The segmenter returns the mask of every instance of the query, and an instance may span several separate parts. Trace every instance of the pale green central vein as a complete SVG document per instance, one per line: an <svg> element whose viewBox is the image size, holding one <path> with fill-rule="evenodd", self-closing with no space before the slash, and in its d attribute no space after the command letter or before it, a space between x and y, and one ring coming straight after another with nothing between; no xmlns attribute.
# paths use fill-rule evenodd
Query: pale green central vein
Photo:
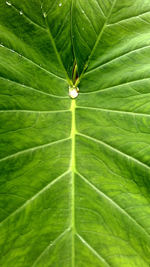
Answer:
<svg viewBox="0 0 150 267"><path fill-rule="evenodd" d="M71 162L71 166L72 180L72 184L71 199L72 203L71 204L72 209L71 212L71 221L72 239L72 267L76 266L75 265L75 244L74 246L75 240L74 241L75 237L75 138L76 130L75 113L76 104L75 100L72 100L71 104L72 120L71 136L72 142Z"/></svg>

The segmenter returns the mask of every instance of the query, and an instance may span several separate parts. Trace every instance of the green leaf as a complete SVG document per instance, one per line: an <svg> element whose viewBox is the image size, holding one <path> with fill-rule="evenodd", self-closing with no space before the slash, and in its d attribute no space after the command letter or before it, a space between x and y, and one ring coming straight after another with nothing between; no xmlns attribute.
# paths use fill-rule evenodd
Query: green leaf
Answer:
<svg viewBox="0 0 150 267"><path fill-rule="evenodd" d="M150 50L150 2L146 0L43 0L15 0L7 1L1 0L0 5L0 117L1 124L0 134L0 266L9 267L61 267L128 267L150 267L150 88L150 62L149 58ZM77 100L69 98L69 90L77 86L80 90Z"/></svg>

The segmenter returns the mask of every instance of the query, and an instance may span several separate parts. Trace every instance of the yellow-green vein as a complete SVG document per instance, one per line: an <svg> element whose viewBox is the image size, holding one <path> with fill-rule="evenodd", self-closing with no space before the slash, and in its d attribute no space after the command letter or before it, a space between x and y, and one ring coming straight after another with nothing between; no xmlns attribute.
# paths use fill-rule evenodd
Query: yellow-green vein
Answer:
<svg viewBox="0 0 150 267"><path fill-rule="evenodd" d="M71 164L72 181L71 198L71 222L72 240L72 267L74 267L75 259L75 247L74 243L75 233L75 164L76 166L75 157L75 139L76 129L75 114L76 104L75 100L72 100L71 103L72 120L71 135L72 142L71 155Z"/></svg>

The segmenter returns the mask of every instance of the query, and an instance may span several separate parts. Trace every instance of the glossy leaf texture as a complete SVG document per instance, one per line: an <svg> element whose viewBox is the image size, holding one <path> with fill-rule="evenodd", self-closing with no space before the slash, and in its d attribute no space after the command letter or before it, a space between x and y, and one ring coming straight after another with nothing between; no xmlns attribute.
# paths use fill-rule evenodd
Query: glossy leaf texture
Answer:
<svg viewBox="0 0 150 267"><path fill-rule="evenodd" d="M35 0L15 0L7 1L1 0L0 5L0 189L0 266L9 267L111 267L150 267L150 58L150 2L146 0ZM68 94L75 62L78 67L80 93L76 100L69 99Z"/></svg>

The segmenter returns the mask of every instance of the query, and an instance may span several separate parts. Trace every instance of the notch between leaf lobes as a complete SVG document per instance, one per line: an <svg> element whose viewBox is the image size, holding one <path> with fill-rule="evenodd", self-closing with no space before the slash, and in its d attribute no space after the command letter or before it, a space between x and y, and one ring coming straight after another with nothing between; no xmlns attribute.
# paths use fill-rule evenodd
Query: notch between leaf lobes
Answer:
<svg viewBox="0 0 150 267"><path fill-rule="evenodd" d="M69 86L69 96L74 99L75 98L78 96L79 92L79 88L76 86L79 84L79 80L77 66L76 62L75 62L72 75L72 84L73 85Z"/></svg>

